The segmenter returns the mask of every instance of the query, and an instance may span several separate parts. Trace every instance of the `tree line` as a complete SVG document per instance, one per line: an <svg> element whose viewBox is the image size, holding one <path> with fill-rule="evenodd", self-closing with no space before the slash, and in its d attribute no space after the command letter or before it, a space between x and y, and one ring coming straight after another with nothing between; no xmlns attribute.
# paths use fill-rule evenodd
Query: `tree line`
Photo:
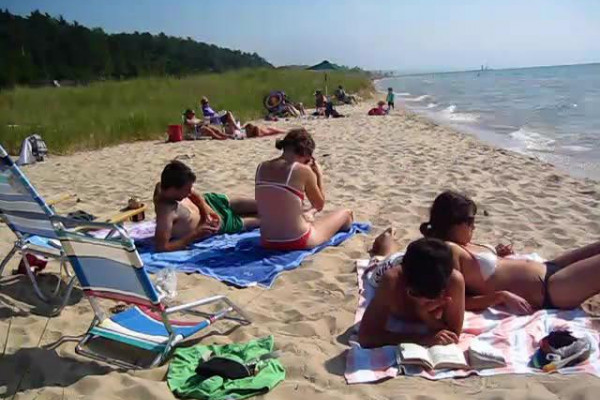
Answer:
<svg viewBox="0 0 600 400"><path fill-rule="evenodd" d="M151 75L158 76L162 75L181 76L199 72L216 72L249 67L271 67L269 63L257 54L227 49L193 40L189 37L185 39L167 36L163 33L157 35L135 32L131 34L107 34L100 28L89 29L75 22L69 23L62 16L55 18L35 10L27 17L16 16L5 10L0 10L0 89L18 84L31 85L63 80L85 82L102 79L124 79Z"/></svg>

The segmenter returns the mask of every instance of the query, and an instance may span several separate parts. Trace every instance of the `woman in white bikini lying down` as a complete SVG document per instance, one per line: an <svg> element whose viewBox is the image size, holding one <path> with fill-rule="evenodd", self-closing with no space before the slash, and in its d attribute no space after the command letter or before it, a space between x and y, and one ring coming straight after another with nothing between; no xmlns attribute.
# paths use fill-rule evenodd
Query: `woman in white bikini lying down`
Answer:
<svg viewBox="0 0 600 400"><path fill-rule="evenodd" d="M420 229L425 237L444 240L451 247L455 260L455 266L464 277L467 296L465 304L467 310L480 310L497 305L503 305L510 310L517 313L529 313L536 309L568 309L580 306L584 301L600 292L600 241L563 254L547 262L543 263L520 259L504 258L512 254L512 247L500 245L495 248L478 244L472 242L477 206L471 199L459 193L447 191L437 196L430 210L430 221L421 225ZM388 230L375 240L372 252L378 255L388 256L399 250L393 239L393 230ZM382 274L394 261L378 265L378 275Z"/></svg>
<svg viewBox="0 0 600 400"><path fill-rule="evenodd" d="M324 243L339 231L349 229L353 220L352 212L343 208L313 219L312 215L322 210L325 204L325 198L321 168L313 157L315 142L309 133L304 129L295 129L288 132L284 138L276 142L276 148L284 151L281 156L259 164L256 172L255 185L255 197L261 222L261 246L272 249L287 250L309 249ZM306 211L303 207L303 201L306 195L313 209Z"/></svg>
<svg viewBox="0 0 600 400"><path fill-rule="evenodd" d="M477 206L471 199L459 193L447 191L442 193L435 199L430 212L430 221L421 225L420 229L424 236L444 240L449 244L458 263L458 267L464 278L467 293L472 296L466 298L466 309L471 310L483 309L499 304L503 304L513 311L520 313L528 313L535 309L568 309L580 306L585 300L600 292L600 241L565 253L545 263L523 260L503 258L512 254L512 248L500 245L495 248L476 244L471 242L475 225Z"/></svg>

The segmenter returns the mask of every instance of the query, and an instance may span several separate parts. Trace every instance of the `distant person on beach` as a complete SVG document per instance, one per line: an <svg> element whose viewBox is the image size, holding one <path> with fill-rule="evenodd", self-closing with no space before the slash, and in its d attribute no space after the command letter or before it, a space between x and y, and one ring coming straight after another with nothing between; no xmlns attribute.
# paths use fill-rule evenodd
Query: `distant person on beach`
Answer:
<svg viewBox="0 0 600 400"><path fill-rule="evenodd" d="M387 100L388 109L395 109L395 95L393 90L394 89L390 87L389 86L386 100Z"/></svg>
<svg viewBox="0 0 600 400"><path fill-rule="evenodd" d="M187 109L184 114L184 138L187 140L194 140L204 136L205 137L212 137L213 139L222 140L228 139L228 136L218 128L213 126L207 125L201 120L197 118L195 113L192 109Z"/></svg>
<svg viewBox="0 0 600 400"><path fill-rule="evenodd" d="M465 307L465 285L461 273L455 269L452 251L446 243L437 239L420 239L408 245L404 256L395 268L389 268L382 276L378 283L375 295L367 307L359 327L359 343L363 348L378 347L410 342L428 346L456 343L462 330ZM392 332L387 329L388 320L393 317L406 321L425 323L429 332L419 333L402 333ZM391 236L391 230L387 229L381 237ZM385 252L378 254L377 249L372 255L386 256Z"/></svg>
<svg viewBox="0 0 600 400"><path fill-rule="evenodd" d="M324 116L327 118L331 117L334 118L341 118L346 117L339 113L334 107L332 102L318 89L315 93L315 101L316 111L312 114L315 116Z"/></svg>
<svg viewBox="0 0 600 400"><path fill-rule="evenodd" d="M227 111L221 115L215 112L210 106L207 97L202 97L201 102L201 107L203 114L205 118L209 119L210 124L223 125L229 124L236 125L236 121L233 115L230 111Z"/></svg>
<svg viewBox="0 0 600 400"><path fill-rule="evenodd" d="M350 229L353 219L353 213L346 209L337 210L315 218L314 214L323 210L325 203L325 198L322 169L313 156L315 143L311 135L304 128L290 130L284 138L276 142L276 148L283 151L280 157L260 163L256 171L255 186L255 194L261 225L261 243L263 247L278 250L290 250L309 249L326 242L338 231ZM312 207L308 210L303 210L303 201L306 195Z"/></svg>
<svg viewBox="0 0 600 400"><path fill-rule="evenodd" d="M538 309L568 309L579 307L584 301L600 292L600 241L562 254L551 260L543 263L520 259L506 258L513 255L512 246L504 245L492 246L473 243L472 239L476 221L477 207L473 200L457 192L446 191L437 196L431 208L429 222L423 223L420 228L425 237L436 238L446 241L449 245L457 262L455 268L462 272L467 290L472 295L466 299L467 310L482 310L493 306L500 305L517 314L527 314Z"/></svg>
<svg viewBox="0 0 600 400"><path fill-rule="evenodd" d="M272 135L281 134L285 132L285 130L274 127L262 127L249 123L248 123L241 129L239 129L235 126L227 125L225 130L231 139L242 139L260 137L268 136Z"/></svg>
<svg viewBox="0 0 600 400"><path fill-rule="evenodd" d="M342 85L339 85L334 94L336 99L341 102L345 104L354 104L358 102L355 96L353 95L347 94Z"/></svg>
<svg viewBox="0 0 600 400"><path fill-rule="evenodd" d="M389 108L385 110L385 103L384 101L380 101L377 103L377 107L373 108L368 111L368 115L372 116L376 116L387 115L389 111Z"/></svg>
<svg viewBox="0 0 600 400"><path fill-rule="evenodd" d="M174 160L169 163L162 172L160 182L156 184L153 198L156 215L156 224L155 243L157 251L164 252L182 250L194 242L199 241L220 233L237 233L258 227L260 222L257 213L256 202L252 199L243 198L229 199L225 194L211 193L206 193L202 195L193 190L196 177L189 167L180 161Z"/></svg>

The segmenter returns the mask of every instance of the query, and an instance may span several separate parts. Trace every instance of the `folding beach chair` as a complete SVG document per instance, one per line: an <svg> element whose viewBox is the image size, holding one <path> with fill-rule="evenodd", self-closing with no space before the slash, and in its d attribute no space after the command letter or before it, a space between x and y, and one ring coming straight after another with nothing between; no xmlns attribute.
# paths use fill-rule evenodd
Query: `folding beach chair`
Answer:
<svg viewBox="0 0 600 400"><path fill-rule="evenodd" d="M106 339L149 351L157 354L148 367L153 367L161 364L177 344L222 318L233 320L245 325L251 322L242 310L226 297L221 295L201 299L188 304L166 307L162 301L163 297L154 286L144 268L133 241L128 236L126 231L120 226L105 224L110 233L103 239L92 238L76 230L63 229L60 219L54 219L57 234L83 290L90 302L95 315L87 332L76 348L78 354L126 368L144 368L138 365L97 353L91 350L88 342L96 338ZM100 305L99 298L123 302L134 306L108 317ZM170 320L169 316L175 313L185 311L206 316L204 320L196 322ZM193 310L201 306L218 302L224 303L224 307L210 315ZM86 228L86 222L81 222L80 228ZM235 311L238 317L230 316Z"/></svg>
<svg viewBox="0 0 600 400"><path fill-rule="evenodd" d="M16 253L21 253L27 275L31 281L36 295L46 303L57 298L61 287L63 272L69 279L65 292L54 314L58 314L67 303L74 284L74 278L66 267L64 254L49 218L55 215L54 211L44 199L40 196L24 174L8 155L0 144L0 218L13 232L17 238L12 248L6 256L0 263L0 276L8 263ZM50 295L42 293L27 257L28 254L59 260L60 266L59 277L56 287ZM136 210L119 214L109 220L116 223L144 210L141 208ZM69 224L66 218L64 223Z"/></svg>

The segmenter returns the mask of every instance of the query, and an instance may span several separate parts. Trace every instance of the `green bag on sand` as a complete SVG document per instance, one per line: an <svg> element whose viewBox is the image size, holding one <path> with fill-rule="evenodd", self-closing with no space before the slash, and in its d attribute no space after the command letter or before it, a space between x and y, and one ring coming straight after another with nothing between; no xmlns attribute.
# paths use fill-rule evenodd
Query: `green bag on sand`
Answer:
<svg viewBox="0 0 600 400"><path fill-rule="evenodd" d="M260 360L274 351L274 336L270 336L245 343L236 343L222 346L216 345L199 345L187 348L179 348L175 350L168 369L167 380L170 389L177 397L215 400L242 399L267 392L285 379L285 371L279 360L272 359ZM220 376L215 376L205 379L196 373L196 369L200 363L206 360L207 356L220 357L238 360L247 364L256 364L255 375L246 378L236 379L227 379Z"/></svg>

